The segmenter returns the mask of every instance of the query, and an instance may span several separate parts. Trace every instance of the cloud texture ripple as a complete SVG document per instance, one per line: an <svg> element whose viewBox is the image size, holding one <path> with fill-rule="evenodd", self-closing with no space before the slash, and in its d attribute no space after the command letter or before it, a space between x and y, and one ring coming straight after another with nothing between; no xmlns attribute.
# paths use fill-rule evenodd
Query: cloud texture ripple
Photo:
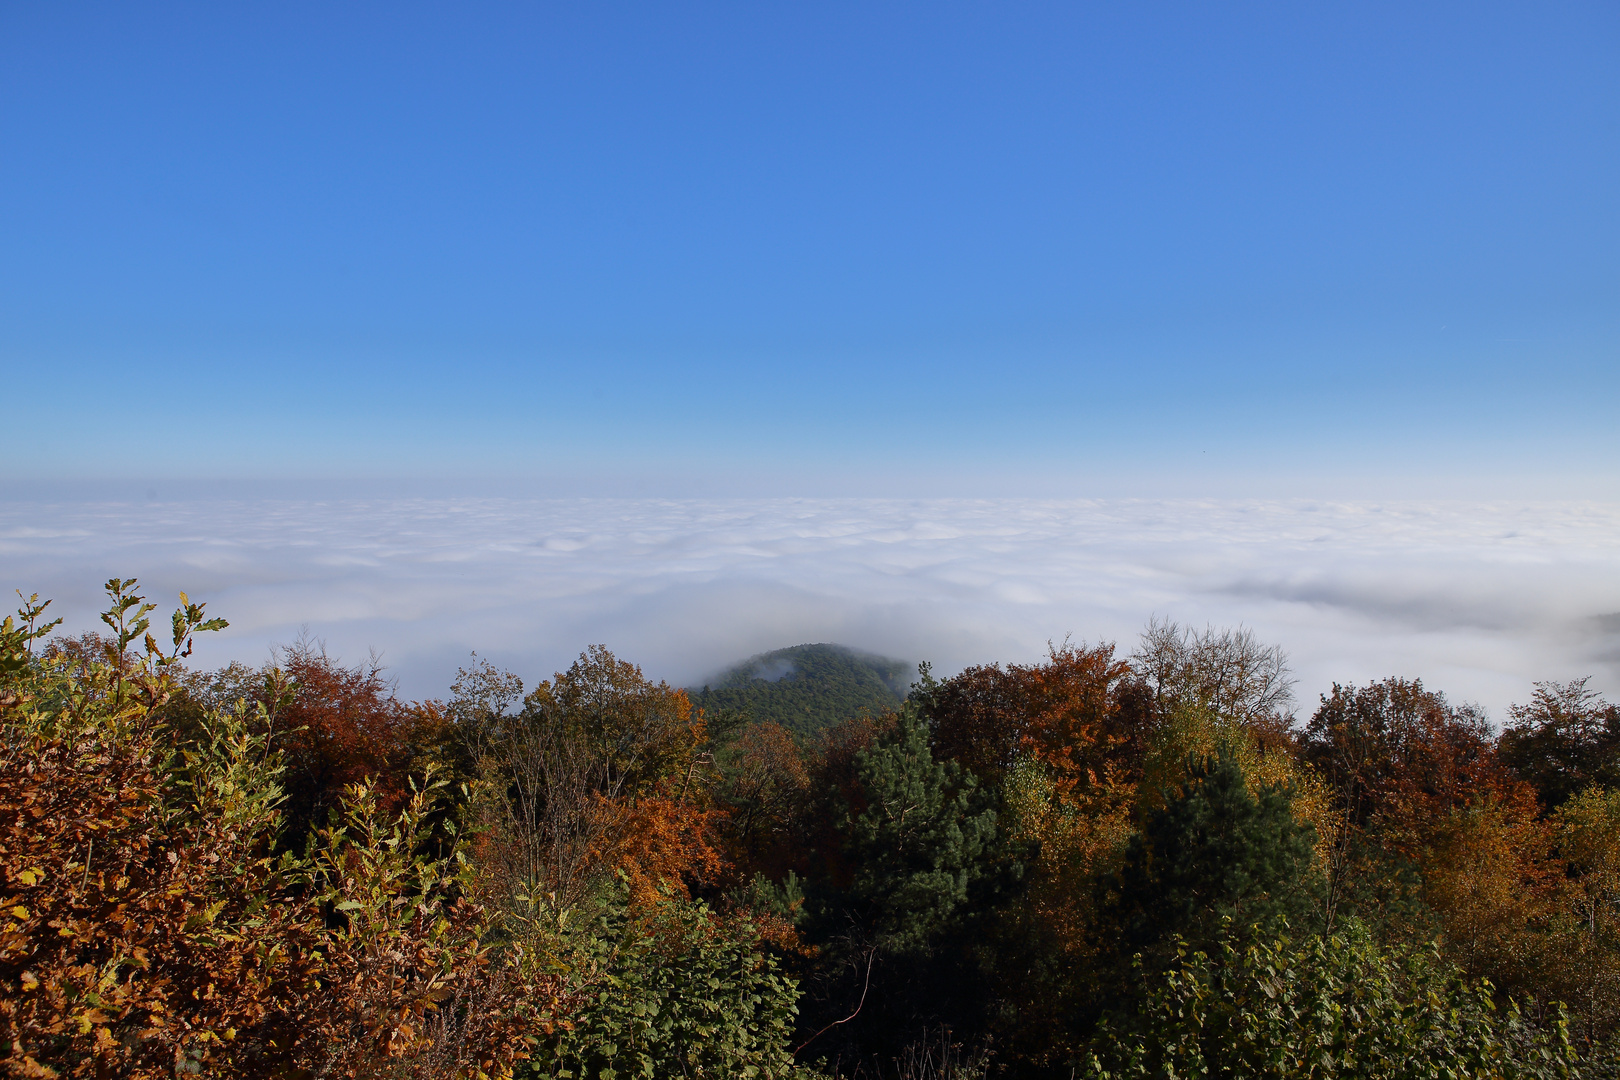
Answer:
<svg viewBox="0 0 1620 1080"><path fill-rule="evenodd" d="M1595 673L1603 689L1620 691L1620 506L1605 503L1477 504L1279 500L405 499L0 503L0 559L6 584L54 598L73 630L92 628L99 584L111 575L138 576L155 599L186 589L233 623L198 659L258 659L305 628L347 659L379 649L411 696L441 696L456 666L474 649L534 680L562 666L587 643L603 642L657 676L690 683L751 652L802 642L835 641L952 670L973 662L1034 659L1050 639L1118 640L1127 649L1150 614L1196 624L1244 624L1292 653L1305 705L1333 682L1407 674L1496 711L1527 696L1531 680Z"/></svg>

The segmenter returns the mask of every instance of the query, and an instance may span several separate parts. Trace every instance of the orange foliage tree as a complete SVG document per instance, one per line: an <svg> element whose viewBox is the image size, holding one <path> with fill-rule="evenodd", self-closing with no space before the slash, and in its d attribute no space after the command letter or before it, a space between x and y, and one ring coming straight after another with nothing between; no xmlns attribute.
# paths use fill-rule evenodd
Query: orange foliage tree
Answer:
<svg viewBox="0 0 1620 1080"><path fill-rule="evenodd" d="M403 1069L422 1076L500 1075L526 1053L524 1034L556 1013L564 998L555 979L530 977L520 952L491 950L489 920L464 898L455 863L417 855L429 788L415 793L399 818L381 817L374 795L358 788L345 825L327 833L313 863L271 853L278 823L280 759L266 742L264 711L246 706L205 717L204 740L181 739L162 719L180 686L173 676L194 632L224 625L184 598L173 619L173 648L161 650L149 632L150 610L129 581L113 580L103 651L60 650L38 660L17 647L28 636L8 621L0 638L0 886L0 1068L16 1076L165 1076L198 1071L224 1076L302 1075L377 1076Z"/></svg>
<svg viewBox="0 0 1620 1080"><path fill-rule="evenodd" d="M706 726L681 690L647 680L638 667L615 657L603 646L592 646L569 669L531 691L514 712L516 679L486 666L461 673L458 696L448 710L482 780L480 857L492 892L531 915L559 912L579 903L619 870L633 879L638 897L647 898L662 884L684 894L688 881L713 879L721 867L714 834L718 813L708 800L712 759L703 750Z"/></svg>
<svg viewBox="0 0 1620 1080"><path fill-rule="evenodd" d="M1422 878L1422 896L1438 917L1450 952L1469 974L1487 975L1503 989L1520 992L1538 979L1547 962L1545 929L1552 910L1561 870L1552 858L1551 838L1533 788L1513 775L1500 759L1484 716L1469 706L1458 707L1416 681L1392 678L1363 687L1334 685L1306 728L1304 748L1332 785L1343 808L1349 834L1412 861Z"/></svg>
<svg viewBox="0 0 1620 1080"><path fill-rule="evenodd" d="M1131 759L1140 749L1140 726L1128 680L1133 672L1128 662L1115 657L1113 645L1079 646L1067 643L1050 647L1047 660L1041 664L971 667L943 683L924 683L922 705L933 726L936 754L957 760L987 783L997 783L1022 755L1033 755L1050 768L1063 787L1104 785L1129 773Z"/></svg>
<svg viewBox="0 0 1620 1080"><path fill-rule="evenodd" d="M345 790L365 782L385 811L397 811L409 797L409 776L419 773L445 738L445 722L434 703L418 704L399 700L376 657L349 667L339 662L321 646L302 641L282 651L275 669L266 673L265 687L282 687L280 701L262 692L272 716L272 745L280 751L287 767L282 780L288 796L283 812L290 841L300 844L306 834L323 826L331 812L339 808Z"/></svg>
<svg viewBox="0 0 1620 1080"><path fill-rule="evenodd" d="M790 731L770 721L747 726L723 755L717 796L728 812L724 830L728 858L746 877L761 872L774 881L796 867L798 831L812 782L801 752Z"/></svg>
<svg viewBox="0 0 1620 1080"><path fill-rule="evenodd" d="M937 754L957 760L1002 791L1008 835L1036 844L1040 872L1033 884L1033 901L1065 942L1075 945L1088 896L1080 881L1121 841L1139 773L1148 725L1148 700L1129 663L1115 656L1113 645L1079 646L1068 643L1050 647L1047 660L1040 664L971 667L943 683L924 678L920 703L933 726Z"/></svg>

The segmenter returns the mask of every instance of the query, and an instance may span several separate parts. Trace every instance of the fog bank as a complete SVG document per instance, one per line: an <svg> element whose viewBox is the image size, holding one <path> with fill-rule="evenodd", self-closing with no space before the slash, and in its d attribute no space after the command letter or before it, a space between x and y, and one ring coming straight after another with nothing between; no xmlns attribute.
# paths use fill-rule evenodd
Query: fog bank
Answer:
<svg viewBox="0 0 1620 1080"><path fill-rule="evenodd" d="M443 696L456 667L473 649L533 681L565 665L585 644L602 641L655 676L685 683L762 650L827 640L952 671L972 662L1034 659L1051 639L1117 640L1126 650L1153 613L1196 624L1245 624L1291 652L1305 707L1333 682L1409 674L1502 716L1508 703L1528 697L1531 680L1590 674L1613 697L1620 681L1620 504L1564 501L1548 503L1323 502L1304 500L596 499L396 498L352 501L282 500L0 502L0 584L52 597L72 631L94 628L100 583L110 576L139 576L149 596L166 605L183 588L233 625L197 650L200 663L261 659L304 627L345 659L379 650L409 696Z"/></svg>

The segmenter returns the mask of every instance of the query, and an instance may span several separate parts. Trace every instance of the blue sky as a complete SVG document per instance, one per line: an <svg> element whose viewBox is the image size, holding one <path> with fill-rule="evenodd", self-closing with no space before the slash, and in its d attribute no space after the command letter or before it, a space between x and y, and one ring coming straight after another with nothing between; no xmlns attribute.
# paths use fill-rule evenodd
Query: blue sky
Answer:
<svg viewBox="0 0 1620 1080"><path fill-rule="evenodd" d="M13 431L0 480L50 484L105 477L516 480L622 490L1120 490L1404 485L1403 492L1615 493L1620 487L1620 7L1608 4L1082 5L10 5L0 6L0 360Z"/></svg>

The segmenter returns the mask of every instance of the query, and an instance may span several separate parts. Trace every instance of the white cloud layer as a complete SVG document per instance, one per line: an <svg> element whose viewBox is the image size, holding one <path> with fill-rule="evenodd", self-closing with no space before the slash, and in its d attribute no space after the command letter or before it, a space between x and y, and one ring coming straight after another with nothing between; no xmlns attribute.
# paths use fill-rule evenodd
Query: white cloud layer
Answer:
<svg viewBox="0 0 1620 1080"><path fill-rule="evenodd" d="M1127 650L1151 613L1198 625L1242 623L1291 652L1305 710L1330 683L1409 674L1502 716L1509 701L1527 699L1531 680L1593 674L1612 697L1620 688L1620 505L1605 503L1420 504L1286 500L542 500L401 498L386 500L0 503L0 583L54 597L71 630L92 629L101 581L136 574L151 597L167 602L182 588L233 625L198 651L202 663L263 659L272 644L292 640L303 626L348 660L377 648L410 696L440 696L471 649L534 680L564 666L586 643L603 642L656 676L689 683L744 655L796 642L835 641L906 659L930 659L944 672L983 660L1032 660L1052 638L1115 639Z"/></svg>

